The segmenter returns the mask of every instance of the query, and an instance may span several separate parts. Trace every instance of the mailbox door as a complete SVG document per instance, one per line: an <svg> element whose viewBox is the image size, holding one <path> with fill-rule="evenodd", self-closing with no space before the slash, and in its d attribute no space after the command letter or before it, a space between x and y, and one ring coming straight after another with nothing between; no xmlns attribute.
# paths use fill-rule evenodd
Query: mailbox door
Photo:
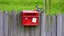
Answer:
<svg viewBox="0 0 64 36"><path fill-rule="evenodd" d="M22 22L23 26L37 26L38 24L38 18L36 17L23 17L23 21Z"/></svg>

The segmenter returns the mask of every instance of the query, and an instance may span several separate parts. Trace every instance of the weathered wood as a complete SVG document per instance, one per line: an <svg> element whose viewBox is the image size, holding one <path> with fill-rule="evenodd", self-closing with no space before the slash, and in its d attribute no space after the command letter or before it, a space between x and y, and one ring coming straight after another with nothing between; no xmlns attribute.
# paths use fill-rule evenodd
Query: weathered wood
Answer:
<svg viewBox="0 0 64 36"><path fill-rule="evenodd" d="M48 20L48 16L46 16L46 25L45 23L46 27L45 28L46 32L46 36L48 36L49 28Z"/></svg>
<svg viewBox="0 0 64 36"><path fill-rule="evenodd" d="M46 21L47 21L46 26L47 26L46 29L47 30L46 34L47 36L51 36L51 25L52 27L51 22L51 17L52 16L48 15Z"/></svg>
<svg viewBox="0 0 64 36"><path fill-rule="evenodd" d="M62 36L62 14L60 12L57 17L57 36Z"/></svg>
<svg viewBox="0 0 64 36"><path fill-rule="evenodd" d="M4 28L4 36L8 36L8 11L6 10L4 14L4 18L3 16L4 22L3 21L4 26L3 24Z"/></svg>
<svg viewBox="0 0 64 36"><path fill-rule="evenodd" d="M63 19L62 24L62 36L64 36L64 15L63 13L63 17L62 21Z"/></svg>
<svg viewBox="0 0 64 36"><path fill-rule="evenodd" d="M13 11L15 10L12 10L11 13L11 21L10 19L11 23L10 27L11 26L10 30L11 28L11 36L14 36L14 20Z"/></svg>
<svg viewBox="0 0 64 36"><path fill-rule="evenodd" d="M41 36L46 36L45 24L46 24L46 15L44 11L41 15Z"/></svg>
<svg viewBox="0 0 64 36"><path fill-rule="evenodd" d="M8 36L11 36L11 13L9 13L8 18Z"/></svg>
<svg viewBox="0 0 64 36"><path fill-rule="evenodd" d="M22 22L21 19L23 18L21 16L22 16L21 11L20 12L18 12L18 14L16 14L14 10L9 13L8 12L7 9L3 15L2 11L0 11L0 36L64 36L64 15L62 16L62 14L60 13L58 14L57 19L55 14L52 16L52 20L51 20L51 16L49 15L46 17L46 15L45 12L41 13L41 19L39 14L39 25L35 27L25 27L22 25ZM17 15L17 16L16 16ZM52 29L51 28L52 28ZM51 32L52 31L52 32ZM52 34L51 34L52 33Z"/></svg>
<svg viewBox="0 0 64 36"><path fill-rule="evenodd" d="M23 19L21 17L22 15L20 10L18 13L18 24L17 22L18 28L18 36L24 36L24 26L22 26L22 24L20 23L22 23L21 19Z"/></svg>
<svg viewBox="0 0 64 36"><path fill-rule="evenodd" d="M17 36L17 27L16 18L16 14L14 10L10 12L12 13L9 14L9 20L8 18L9 22L9 26L8 24L9 28L9 36Z"/></svg>
<svg viewBox="0 0 64 36"><path fill-rule="evenodd" d="M21 36L21 30L22 32L20 22L20 16L18 11L17 17L17 21L18 19L17 23L18 31L18 36Z"/></svg>
<svg viewBox="0 0 64 36"><path fill-rule="evenodd" d="M52 17L52 36L57 36L56 33L57 35L56 31L57 33L57 26L56 22L57 18L56 20L56 16L55 13Z"/></svg>
<svg viewBox="0 0 64 36"><path fill-rule="evenodd" d="M38 21L38 26L36 26L34 31L35 33L34 32L35 36L40 36L40 25L41 27L40 20L40 12L39 14L39 18L38 16L39 23Z"/></svg>
<svg viewBox="0 0 64 36"><path fill-rule="evenodd" d="M0 36L4 36L3 31L3 14L1 10L0 11Z"/></svg>
<svg viewBox="0 0 64 36"><path fill-rule="evenodd" d="M29 27L24 27L24 36L29 36Z"/></svg>
<svg viewBox="0 0 64 36"><path fill-rule="evenodd" d="M17 36L17 28L16 17L16 12L15 11L11 11L13 12L13 26L14 36Z"/></svg>
<svg viewBox="0 0 64 36"><path fill-rule="evenodd" d="M34 36L35 35L34 28L36 27L29 27L29 36Z"/></svg>

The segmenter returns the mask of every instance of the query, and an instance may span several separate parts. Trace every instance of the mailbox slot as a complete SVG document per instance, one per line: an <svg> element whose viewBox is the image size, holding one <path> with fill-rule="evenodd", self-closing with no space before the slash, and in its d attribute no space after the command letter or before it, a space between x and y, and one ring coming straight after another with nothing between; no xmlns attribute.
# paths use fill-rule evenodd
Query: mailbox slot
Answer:
<svg viewBox="0 0 64 36"><path fill-rule="evenodd" d="M35 16L37 14L35 13L25 13L25 15L30 16Z"/></svg>

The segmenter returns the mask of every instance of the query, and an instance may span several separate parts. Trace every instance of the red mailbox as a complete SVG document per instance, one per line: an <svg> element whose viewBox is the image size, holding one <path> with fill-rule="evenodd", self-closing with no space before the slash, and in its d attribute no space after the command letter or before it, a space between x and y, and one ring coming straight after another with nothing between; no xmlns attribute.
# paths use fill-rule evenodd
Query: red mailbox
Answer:
<svg viewBox="0 0 64 36"><path fill-rule="evenodd" d="M23 10L22 13L22 25L25 26L38 26L38 11L29 10L31 11L27 10Z"/></svg>

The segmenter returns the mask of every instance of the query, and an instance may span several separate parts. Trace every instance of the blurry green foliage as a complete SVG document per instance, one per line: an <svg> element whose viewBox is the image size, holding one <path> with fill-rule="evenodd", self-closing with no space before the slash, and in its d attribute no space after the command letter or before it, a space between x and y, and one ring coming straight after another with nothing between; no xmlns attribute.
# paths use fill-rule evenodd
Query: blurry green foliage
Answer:
<svg viewBox="0 0 64 36"><path fill-rule="evenodd" d="M20 10L36 10L35 6L38 5L43 9L44 9L44 0L0 0L0 10L4 10L3 11L7 9L9 11L13 10L13 9L17 11ZM59 11L60 12L64 13L64 0L51 0L51 10L50 14L52 14L56 13L56 15ZM49 0L47 0L47 13L50 11L48 10L49 8Z"/></svg>

